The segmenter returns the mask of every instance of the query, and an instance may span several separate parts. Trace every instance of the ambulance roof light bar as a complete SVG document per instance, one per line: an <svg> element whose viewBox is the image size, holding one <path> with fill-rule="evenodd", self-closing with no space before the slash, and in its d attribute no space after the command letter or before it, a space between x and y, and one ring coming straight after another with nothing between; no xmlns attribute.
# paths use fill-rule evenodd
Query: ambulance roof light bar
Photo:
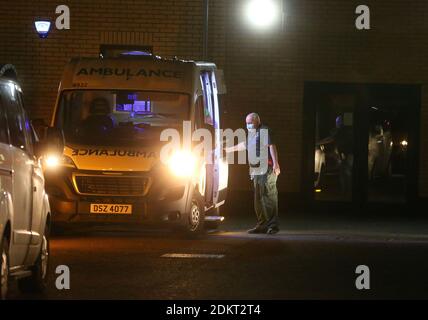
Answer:
<svg viewBox="0 0 428 320"><path fill-rule="evenodd" d="M129 45L100 45L100 58L107 58L130 57L147 57L152 58L154 57L153 53L153 49L151 46Z"/></svg>
<svg viewBox="0 0 428 320"><path fill-rule="evenodd" d="M126 51L121 53L121 55L128 56L153 56L152 53L144 51L139 51L133 50L135 51Z"/></svg>

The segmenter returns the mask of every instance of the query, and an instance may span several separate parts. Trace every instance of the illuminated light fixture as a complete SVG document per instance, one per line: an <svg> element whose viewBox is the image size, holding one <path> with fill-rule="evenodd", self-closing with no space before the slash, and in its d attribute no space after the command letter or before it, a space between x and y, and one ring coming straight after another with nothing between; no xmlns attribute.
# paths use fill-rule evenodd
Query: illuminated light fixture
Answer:
<svg viewBox="0 0 428 320"><path fill-rule="evenodd" d="M250 0L246 6L245 11L245 15L249 23L255 27L261 29L266 29L272 26L280 20L281 13L281 9L279 5L278 1L270 0Z"/></svg>
<svg viewBox="0 0 428 320"><path fill-rule="evenodd" d="M44 164L44 168L47 169L51 169L49 170L55 169L61 166L61 167L65 167L76 168L75 164L71 158L65 155L62 156L58 155L52 154L45 157L43 162Z"/></svg>
<svg viewBox="0 0 428 320"><path fill-rule="evenodd" d="M152 53L144 51L129 51L121 53L121 55L128 56L152 56Z"/></svg>
<svg viewBox="0 0 428 320"><path fill-rule="evenodd" d="M173 174L178 177L186 178L194 176L196 172L197 160L195 156L191 152L181 151L176 151L171 157L168 162L168 165Z"/></svg>
<svg viewBox="0 0 428 320"><path fill-rule="evenodd" d="M321 193L322 191L322 189L315 189L316 194L317 193Z"/></svg>
<svg viewBox="0 0 428 320"><path fill-rule="evenodd" d="M47 38L48 35L50 31L51 26L51 22L48 20L37 20L34 22L36 30L40 38Z"/></svg>
<svg viewBox="0 0 428 320"><path fill-rule="evenodd" d="M400 142L401 146L405 147L409 145L408 144L407 140L404 140Z"/></svg>

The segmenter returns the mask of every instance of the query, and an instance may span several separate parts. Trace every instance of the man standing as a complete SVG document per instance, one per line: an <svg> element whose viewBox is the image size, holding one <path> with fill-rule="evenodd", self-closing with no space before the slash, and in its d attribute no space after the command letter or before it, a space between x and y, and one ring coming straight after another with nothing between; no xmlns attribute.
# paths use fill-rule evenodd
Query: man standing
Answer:
<svg viewBox="0 0 428 320"><path fill-rule="evenodd" d="M248 132L248 137L247 142L242 142L235 146L224 149L228 152L247 150L250 169L250 177L253 182L254 192L254 206L257 218L257 225L248 231L248 233L260 233L275 234L279 231L278 212L278 194L276 184L277 178L280 173L280 169L277 149L272 138L271 130L266 126L262 124L259 115L255 113L251 113L246 118L246 125Z"/></svg>

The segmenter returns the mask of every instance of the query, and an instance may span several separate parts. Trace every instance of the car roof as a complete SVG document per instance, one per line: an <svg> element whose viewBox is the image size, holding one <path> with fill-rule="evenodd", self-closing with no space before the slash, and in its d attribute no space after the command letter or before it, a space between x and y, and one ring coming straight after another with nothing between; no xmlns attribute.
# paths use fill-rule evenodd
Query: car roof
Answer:
<svg viewBox="0 0 428 320"><path fill-rule="evenodd" d="M18 73L14 65L10 64L0 64L0 79L4 79L5 78L10 80L17 81L18 75Z"/></svg>
<svg viewBox="0 0 428 320"><path fill-rule="evenodd" d="M3 84L9 84L7 85L13 84L18 91L22 92L21 88L18 82L18 74L16 69L14 65L10 64L0 64L0 83Z"/></svg>

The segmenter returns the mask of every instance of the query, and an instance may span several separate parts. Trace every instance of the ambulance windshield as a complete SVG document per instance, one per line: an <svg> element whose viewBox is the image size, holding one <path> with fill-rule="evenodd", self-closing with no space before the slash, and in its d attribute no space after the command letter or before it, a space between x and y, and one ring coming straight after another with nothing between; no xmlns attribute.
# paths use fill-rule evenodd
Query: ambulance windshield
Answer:
<svg viewBox="0 0 428 320"><path fill-rule="evenodd" d="M56 118L56 125L63 129L67 141L80 144L103 145L117 145L133 143L154 138L162 130L168 127L177 127L182 126L182 121L190 119L189 95L177 93L161 92L110 90L72 90L63 92Z"/></svg>

